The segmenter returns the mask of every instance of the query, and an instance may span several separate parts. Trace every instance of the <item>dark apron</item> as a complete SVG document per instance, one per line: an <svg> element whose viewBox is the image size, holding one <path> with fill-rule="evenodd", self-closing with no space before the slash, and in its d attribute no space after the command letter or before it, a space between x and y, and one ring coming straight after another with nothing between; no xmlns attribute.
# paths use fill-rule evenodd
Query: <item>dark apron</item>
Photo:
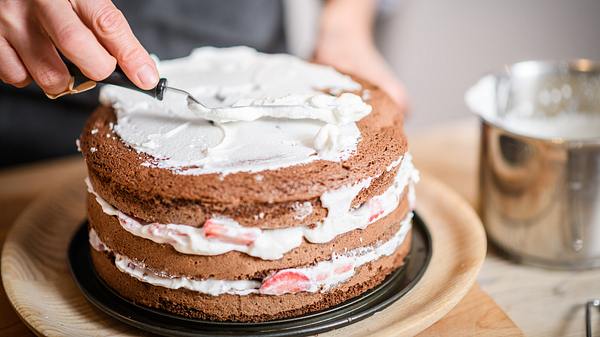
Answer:
<svg viewBox="0 0 600 337"><path fill-rule="evenodd" d="M156 0L118 0L113 2L122 10L137 37L148 51L163 59L187 56L193 48L207 45L221 47L240 45L247 45L264 52L285 52L286 48L283 24L283 8L280 0L176 0L172 1ZM49 100L34 84L21 90L0 83L0 167L75 153L75 140L78 136L87 117L98 105L98 89L79 95L64 97L54 101Z"/></svg>

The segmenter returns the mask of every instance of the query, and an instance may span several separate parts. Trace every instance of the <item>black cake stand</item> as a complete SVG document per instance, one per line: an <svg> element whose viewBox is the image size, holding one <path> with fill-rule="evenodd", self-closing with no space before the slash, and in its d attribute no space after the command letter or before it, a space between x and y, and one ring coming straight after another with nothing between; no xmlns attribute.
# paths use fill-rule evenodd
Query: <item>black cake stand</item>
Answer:
<svg viewBox="0 0 600 337"><path fill-rule="evenodd" d="M431 237L426 225L416 213L413 219L412 246L404 267L394 272L381 284L357 297L331 308L318 312L293 318L257 323L219 322L188 318L138 305L122 297L107 286L96 273L92 265L89 249L87 223L82 224L69 245L68 255L70 268L73 278L89 302L107 314L127 324L148 332L168 336L284 336L303 336L321 333L348 325L367 318L384 309L409 292L418 282L428 266L432 253Z"/></svg>

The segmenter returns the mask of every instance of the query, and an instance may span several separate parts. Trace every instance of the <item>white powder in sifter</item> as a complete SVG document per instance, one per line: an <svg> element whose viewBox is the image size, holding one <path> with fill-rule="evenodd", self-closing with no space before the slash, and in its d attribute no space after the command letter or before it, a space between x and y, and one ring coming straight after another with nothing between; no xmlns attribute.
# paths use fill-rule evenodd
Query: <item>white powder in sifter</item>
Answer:
<svg viewBox="0 0 600 337"><path fill-rule="evenodd" d="M525 136L542 139L561 139L569 141L600 139L600 111L580 111L576 109L568 111L553 110L552 114L537 110L547 107L550 109L560 103L565 104L573 99L574 94L572 88L566 85L549 90L540 91L536 102L524 101L504 113L499 113L499 106L498 101L504 101L509 93L495 76L490 75L483 78L466 92L465 100L469 108L487 121L510 132Z"/></svg>
<svg viewBox="0 0 600 337"><path fill-rule="evenodd" d="M507 130L514 133L536 138L549 139L580 140L593 139L595 138L600 139L600 113L564 113L551 117L525 117L510 115L505 118L499 119L499 124Z"/></svg>

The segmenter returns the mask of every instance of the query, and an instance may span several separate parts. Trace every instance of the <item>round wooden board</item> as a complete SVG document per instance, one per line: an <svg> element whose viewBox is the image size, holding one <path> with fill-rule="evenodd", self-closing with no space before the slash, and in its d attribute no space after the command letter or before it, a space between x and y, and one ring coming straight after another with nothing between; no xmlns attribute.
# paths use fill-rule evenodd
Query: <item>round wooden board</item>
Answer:
<svg viewBox="0 0 600 337"><path fill-rule="evenodd" d="M85 217L85 188L82 181L83 177L73 177L72 181L39 198L27 208L15 223L5 242L1 263L4 288L14 308L28 326L39 335L52 336L98 336L141 335L141 331L122 324L99 311L86 301L72 279L68 269L66 253L69 241ZM486 239L480 220L468 204L446 186L424 174L417 188L417 210L431 232L433 253L429 267L420 282L408 293L388 308L367 319L343 328L326 333L321 336L404 336L415 335L441 318L458 303L472 286L484 259L486 250Z"/></svg>

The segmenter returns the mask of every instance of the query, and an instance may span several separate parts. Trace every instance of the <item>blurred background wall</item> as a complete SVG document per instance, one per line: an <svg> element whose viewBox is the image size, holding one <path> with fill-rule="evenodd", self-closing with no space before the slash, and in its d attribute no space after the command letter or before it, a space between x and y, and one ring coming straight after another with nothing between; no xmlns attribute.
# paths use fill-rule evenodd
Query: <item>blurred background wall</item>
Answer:
<svg viewBox="0 0 600 337"><path fill-rule="evenodd" d="M530 59L567 59L583 57L600 60L600 0L446 0L400 0L394 9L379 20L378 42L386 57L404 82L410 95L412 115L407 124L409 128L416 128L468 115L468 111L463 102L463 95L466 89L485 73L500 68L503 64Z"/></svg>

